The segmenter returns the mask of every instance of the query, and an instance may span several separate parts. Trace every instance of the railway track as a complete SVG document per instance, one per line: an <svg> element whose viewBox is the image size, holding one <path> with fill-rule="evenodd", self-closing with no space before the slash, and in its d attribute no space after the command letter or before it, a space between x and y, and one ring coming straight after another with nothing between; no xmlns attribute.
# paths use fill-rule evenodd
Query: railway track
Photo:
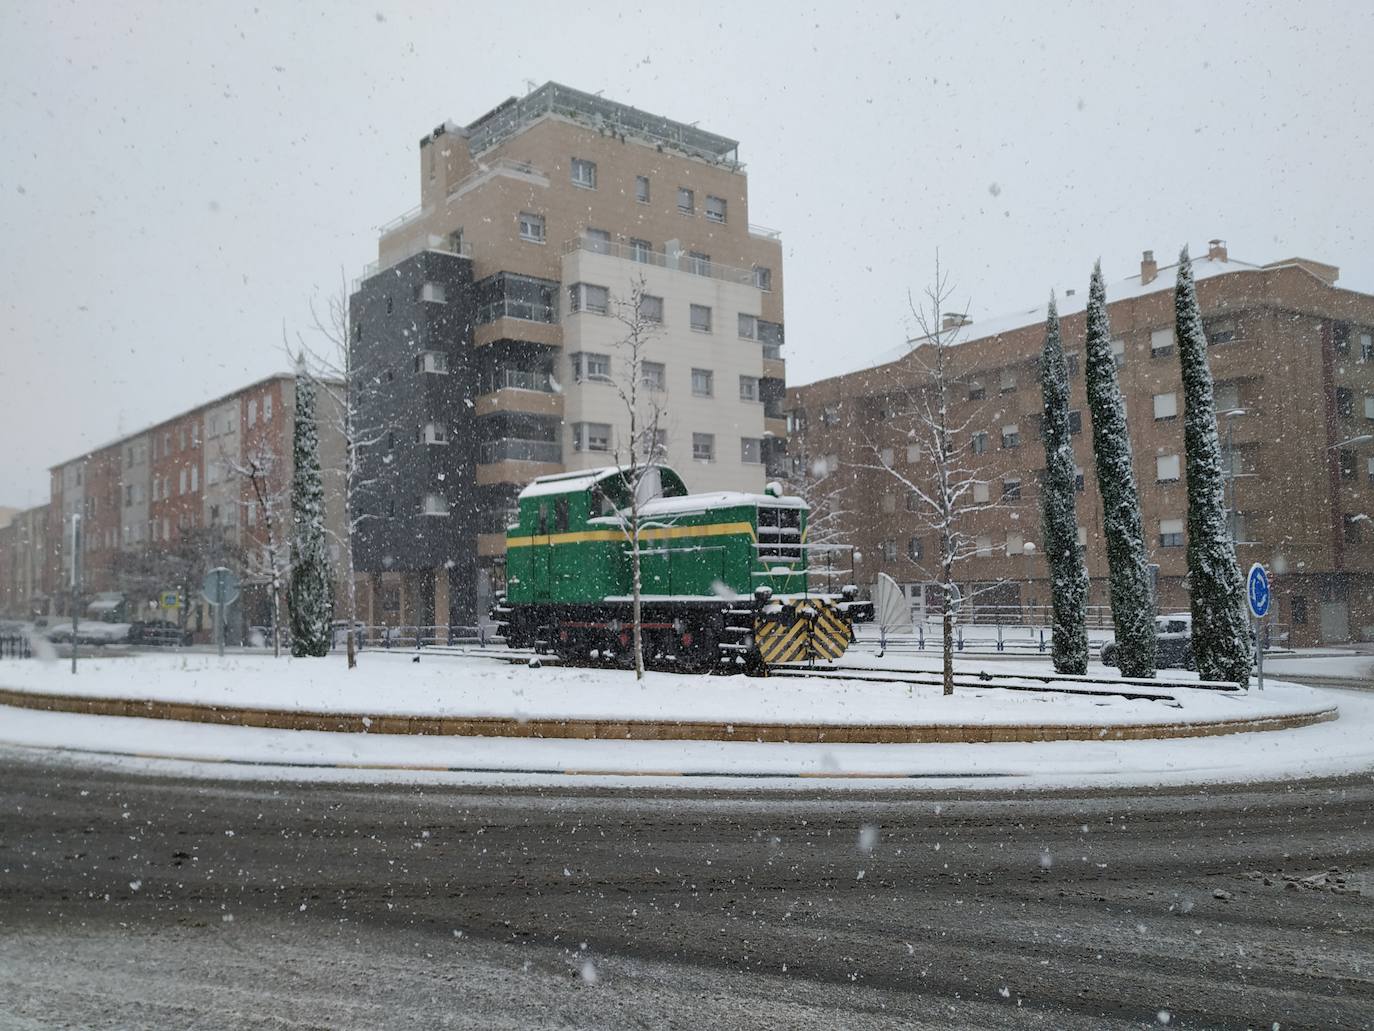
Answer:
<svg viewBox="0 0 1374 1031"><path fill-rule="evenodd" d="M1158 701L1177 704L1176 696L1157 690L1151 691L1131 685L1124 685L1119 689L1079 686L1074 683L1054 684L1051 678L1031 677L1008 674L956 674L952 682L956 688L990 688L1037 693L1053 693L1100 697L1120 697L1130 700ZM834 680L909 684L919 686L943 686L943 677L939 672L853 667L811 669L796 667L773 667L768 670L768 677ZM1009 680L1047 680L1044 684L1008 683ZM1196 684L1174 684L1166 686L1196 688Z"/></svg>

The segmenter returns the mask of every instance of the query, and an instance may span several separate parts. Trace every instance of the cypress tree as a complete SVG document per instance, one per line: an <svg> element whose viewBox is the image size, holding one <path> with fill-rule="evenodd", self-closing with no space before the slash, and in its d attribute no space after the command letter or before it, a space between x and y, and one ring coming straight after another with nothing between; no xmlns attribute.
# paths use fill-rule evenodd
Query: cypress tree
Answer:
<svg viewBox="0 0 1374 1031"><path fill-rule="evenodd" d="M1087 313L1085 378L1093 432L1092 442L1103 507L1103 527L1109 567L1109 595L1122 675L1154 678L1156 671L1156 639L1141 513L1125 411L1110 343L1110 328L1100 261L1093 269Z"/></svg>
<svg viewBox="0 0 1374 1031"><path fill-rule="evenodd" d="M1052 655L1056 672L1081 675L1087 671L1088 647L1085 610L1088 582L1086 570L1078 542L1078 528L1075 505L1075 467L1069 427L1069 385L1056 302L1052 294L1049 305L1040 371L1043 401L1042 433L1047 466L1041 488L1043 544L1051 581L1053 618Z"/></svg>
<svg viewBox="0 0 1374 1031"><path fill-rule="evenodd" d="M1227 517L1221 453L1215 413L1213 383L1207 352L1207 342L1197 298L1190 258L1186 246L1180 256L1175 295L1175 335L1183 379L1185 456L1188 507L1187 528L1187 557L1192 619L1192 648L1199 673L1206 679L1221 680L1247 686L1252 658L1251 641L1242 590L1243 582Z"/></svg>
<svg viewBox="0 0 1374 1031"><path fill-rule="evenodd" d="M293 444L291 570L288 591L288 603L292 635L292 655L320 657L328 654L333 613L333 590L325 538L324 499L320 465L314 382L301 364L296 374Z"/></svg>

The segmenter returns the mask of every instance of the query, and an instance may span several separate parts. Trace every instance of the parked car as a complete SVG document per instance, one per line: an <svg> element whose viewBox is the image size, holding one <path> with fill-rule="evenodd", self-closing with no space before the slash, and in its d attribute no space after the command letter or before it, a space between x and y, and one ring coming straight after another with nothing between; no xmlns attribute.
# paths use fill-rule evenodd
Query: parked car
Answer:
<svg viewBox="0 0 1374 1031"><path fill-rule="evenodd" d="M77 626L76 637L78 643L98 646L127 643L131 624L125 623L110 623L94 620L81 620ZM70 643L73 636L72 627L69 622L58 622L46 631L45 636L54 643Z"/></svg>
<svg viewBox="0 0 1374 1031"><path fill-rule="evenodd" d="M128 643L147 647L189 645L192 641L192 633L188 630L183 630L176 622L165 620L134 621L129 627Z"/></svg>
<svg viewBox="0 0 1374 1031"><path fill-rule="evenodd" d="M1188 612L1156 616L1157 668L1172 668L1195 669L1195 663L1191 646L1191 616ZM1101 661L1110 666L1119 666L1119 647L1114 640L1105 644L1101 651Z"/></svg>

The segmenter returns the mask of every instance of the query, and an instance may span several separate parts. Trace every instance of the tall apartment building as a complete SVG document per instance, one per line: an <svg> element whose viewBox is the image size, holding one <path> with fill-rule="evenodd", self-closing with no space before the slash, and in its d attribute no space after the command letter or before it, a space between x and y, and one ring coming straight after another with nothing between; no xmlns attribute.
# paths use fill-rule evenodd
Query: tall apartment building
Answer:
<svg viewBox="0 0 1374 1031"><path fill-rule="evenodd" d="M267 625L270 620L270 564L267 554L267 521L254 486L243 472L255 463L264 470L264 494L276 514L276 535L289 533L295 377L285 374L269 377L51 468L51 497L43 520L33 519L29 539L44 539L43 591L47 613L69 615L73 516L79 515L81 594L84 605L97 593L123 594L119 556L134 551L171 550L194 531L211 530L210 539L225 545L224 554L242 556L235 571L246 586L230 617L231 625ZM320 390L317 411L326 498L326 521L335 542L345 542L342 508L343 443L331 390ZM147 597L128 597L134 606L147 604ZM337 569L342 545L332 547Z"/></svg>
<svg viewBox="0 0 1374 1031"><path fill-rule="evenodd" d="M419 141L420 206L382 229L378 261L368 268L351 298L351 337L356 365L367 372L363 420L378 443L363 450L363 521L354 539L357 568L372 572L382 606L370 619L422 624L475 622L504 581L504 535L518 491L537 475L610 464L626 442L628 420L615 385L625 380L624 326L615 316L642 279L645 316L657 322L642 379L661 400L667 461L696 489L760 490L785 449L782 260L778 233L749 226L747 178L732 139L550 82L522 98L512 98L465 127L447 122Z"/></svg>
<svg viewBox="0 0 1374 1031"><path fill-rule="evenodd" d="M1278 622L1290 628L1295 645L1374 638L1374 402L1374 296L1337 288L1338 268L1298 257L1258 267L1231 259L1219 240L1193 265L1208 337L1220 433L1228 467L1228 495L1242 568L1261 561L1275 574ZM1038 431L1041 403L1037 364L1044 337L1044 306L981 324L965 324L951 356L958 380L952 423L969 422L985 497L1004 506L969 517L967 529L977 537L978 555L961 566L960 579L985 588L984 601L1008 606L1045 605L1049 599L1043 555L1025 556L1024 543L1040 544L1038 477L1046 464ZM938 545L889 473L869 468L879 459L918 476L926 456L903 432L902 385L920 381L909 356L790 390L791 452L798 463L818 463L844 483L851 535L862 553L858 578L868 584L883 570L905 586L916 619L939 603L931 572ZM1126 403L1150 561L1158 565L1160 609L1186 609L1186 505L1181 376L1173 338L1174 266L1162 267L1145 251L1139 274L1107 289L1114 348ZM1086 289L1060 297L1064 345L1069 357L1074 450L1079 468L1079 519L1091 582L1091 604L1107 605L1106 560L1083 379Z"/></svg>

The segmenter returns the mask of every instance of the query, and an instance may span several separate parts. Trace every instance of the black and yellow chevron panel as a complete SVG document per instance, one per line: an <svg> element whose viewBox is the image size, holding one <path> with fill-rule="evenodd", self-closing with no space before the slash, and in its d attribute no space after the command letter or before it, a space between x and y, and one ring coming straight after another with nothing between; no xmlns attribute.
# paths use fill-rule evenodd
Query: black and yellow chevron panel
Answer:
<svg viewBox="0 0 1374 1031"><path fill-rule="evenodd" d="M755 621L754 635L760 658L767 665L809 661L814 659L833 660L843 655L853 638L849 622L833 603L813 598L779 600L771 607L777 610L758 616Z"/></svg>

